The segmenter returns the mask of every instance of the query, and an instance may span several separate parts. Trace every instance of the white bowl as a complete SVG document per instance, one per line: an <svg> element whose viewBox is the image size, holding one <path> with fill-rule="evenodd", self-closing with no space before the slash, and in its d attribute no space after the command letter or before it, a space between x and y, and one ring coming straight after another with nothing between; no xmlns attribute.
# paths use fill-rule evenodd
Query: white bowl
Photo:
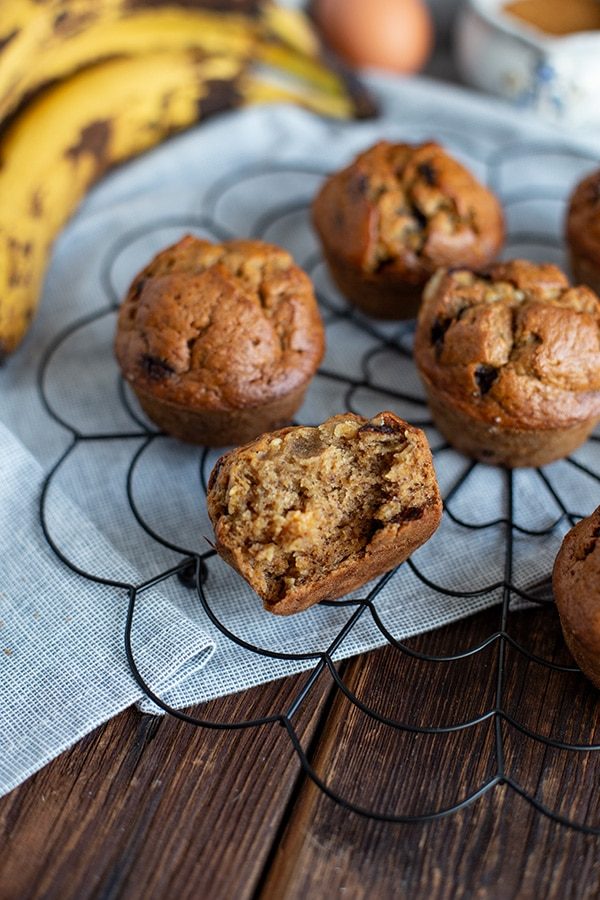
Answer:
<svg viewBox="0 0 600 900"><path fill-rule="evenodd" d="M456 64L463 79L476 87L509 100L516 106L533 111L554 122L578 125L600 125L600 31L579 32L557 37L545 33L502 11L506 0L465 0L456 20L454 37Z"/></svg>

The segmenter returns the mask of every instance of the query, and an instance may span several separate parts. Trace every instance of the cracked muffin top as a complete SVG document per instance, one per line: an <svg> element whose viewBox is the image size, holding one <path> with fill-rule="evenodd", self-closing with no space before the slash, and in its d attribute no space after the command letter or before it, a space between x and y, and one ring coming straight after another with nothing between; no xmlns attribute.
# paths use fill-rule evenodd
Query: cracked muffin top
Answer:
<svg viewBox="0 0 600 900"><path fill-rule="evenodd" d="M585 178L577 185L570 198L566 222L566 233L567 239L573 249L594 261L600 261L600 168Z"/></svg>
<svg viewBox="0 0 600 900"><path fill-rule="evenodd" d="M572 287L560 269L550 264L539 265L519 260L494 265L479 273L466 270L441 270L427 283L415 338L415 360L423 376L455 406L483 421L520 429L550 428L568 426L591 416L600 416L600 299L586 286Z"/></svg>
<svg viewBox="0 0 600 900"><path fill-rule="evenodd" d="M502 208L494 194L478 182L471 173L433 142L420 145L398 144L382 141L360 154L348 167L328 177L312 205L314 224L328 252L365 273L394 273L407 282L422 285L438 267L459 264L475 268L488 263L495 257L503 242L504 229Z"/></svg>
<svg viewBox="0 0 600 900"><path fill-rule="evenodd" d="M156 256L135 278L119 312L115 350L125 377L138 388L168 402L211 409L249 408L298 388L313 375L324 353L324 333L310 278L296 265L287 250L258 241L238 240L217 244L188 235Z"/></svg>

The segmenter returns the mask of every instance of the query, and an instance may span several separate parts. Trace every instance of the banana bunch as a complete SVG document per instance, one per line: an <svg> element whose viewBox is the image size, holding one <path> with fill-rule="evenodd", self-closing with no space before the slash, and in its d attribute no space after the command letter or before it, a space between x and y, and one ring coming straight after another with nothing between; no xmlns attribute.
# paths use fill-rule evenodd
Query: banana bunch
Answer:
<svg viewBox="0 0 600 900"><path fill-rule="evenodd" d="M327 116L350 117L373 113L369 98L347 73L326 61L312 28L301 13L256 0L163 0L12 0L0 4L0 359L14 351L24 337L36 310L53 241L91 185L108 169L140 153L217 110L247 103L292 100Z"/></svg>

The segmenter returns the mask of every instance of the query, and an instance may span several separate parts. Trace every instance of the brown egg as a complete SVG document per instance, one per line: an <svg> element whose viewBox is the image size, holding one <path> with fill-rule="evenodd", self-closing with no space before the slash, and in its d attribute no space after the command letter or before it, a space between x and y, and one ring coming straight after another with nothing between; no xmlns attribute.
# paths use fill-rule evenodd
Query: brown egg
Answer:
<svg viewBox="0 0 600 900"><path fill-rule="evenodd" d="M352 65L375 67L399 73L411 73L419 70L428 58L433 42L433 31L431 15L423 0L314 0L311 8L315 20L326 42L343 59Z"/></svg>

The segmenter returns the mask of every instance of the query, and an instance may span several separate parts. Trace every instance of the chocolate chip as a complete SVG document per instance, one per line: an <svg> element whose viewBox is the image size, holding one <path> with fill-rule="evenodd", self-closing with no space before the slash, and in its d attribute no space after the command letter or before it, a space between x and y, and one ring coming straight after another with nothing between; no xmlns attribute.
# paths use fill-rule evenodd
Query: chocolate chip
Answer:
<svg viewBox="0 0 600 900"><path fill-rule="evenodd" d="M415 205L411 210L411 215L416 221L420 229L425 230L428 224L428 219L419 208Z"/></svg>
<svg viewBox="0 0 600 900"><path fill-rule="evenodd" d="M418 169L419 174L429 186L437 186L437 173L431 164L427 162L419 164Z"/></svg>
<svg viewBox="0 0 600 900"><path fill-rule="evenodd" d="M358 429L358 434L368 432L393 435L401 433L401 429L385 423L380 425L378 425L371 423L367 423Z"/></svg>
<svg viewBox="0 0 600 900"><path fill-rule="evenodd" d="M594 537L583 549L583 553L582 558L585 559L592 553L593 553L596 548L597 544L597 538Z"/></svg>
<svg viewBox="0 0 600 900"><path fill-rule="evenodd" d="M475 380L479 388L480 393L482 396L488 393L494 383L498 377L498 369L493 366L484 364L477 367L474 374Z"/></svg>
<svg viewBox="0 0 600 900"><path fill-rule="evenodd" d="M146 277L141 277L136 280L131 289L130 299L135 301L139 298L145 285L148 280Z"/></svg>
<svg viewBox="0 0 600 900"><path fill-rule="evenodd" d="M174 373L174 369L166 362L149 354L145 354L141 356L140 364L142 369L147 376L154 380L161 380L170 376Z"/></svg>
<svg viewBox="0 0 600 900"><path fill-rule="evenodd" d="M389 524L400 524L404 522L419 520L423 515L424 511L424 507L408 507L389 520Z"/></svg>
<svg viewBox="0 0 600 900"><path fill-rule="evenodd" d="M452 318L442 318L444 319L437 318L431 329L430 336L430 341L435 348L438 355L441 351L444 343L445 335L452 322Z"/></svg>
<svg viewBox="0 0 600 900"><path fill-rule="evenodd" d="M314 430L293 438L291 442L291 448L294 456L307 459L317 456L323 452L323 443L317 430Z"/></svg>
<svg viewBox="0 0 600 900"><path fill-rule="evenodd" d="M391 269L397 264L397 260L393 257L387 257L380 260L377 264L374 270L377 273L382 273L387 269Z"/></svg>
<svg viewBox="0 0 600 900"><path fill-rule="evenodd" d="M366 195L368 186L368 179L363 173L355 174L350 181L349 188L351 192L361 197Z"/></svg>

